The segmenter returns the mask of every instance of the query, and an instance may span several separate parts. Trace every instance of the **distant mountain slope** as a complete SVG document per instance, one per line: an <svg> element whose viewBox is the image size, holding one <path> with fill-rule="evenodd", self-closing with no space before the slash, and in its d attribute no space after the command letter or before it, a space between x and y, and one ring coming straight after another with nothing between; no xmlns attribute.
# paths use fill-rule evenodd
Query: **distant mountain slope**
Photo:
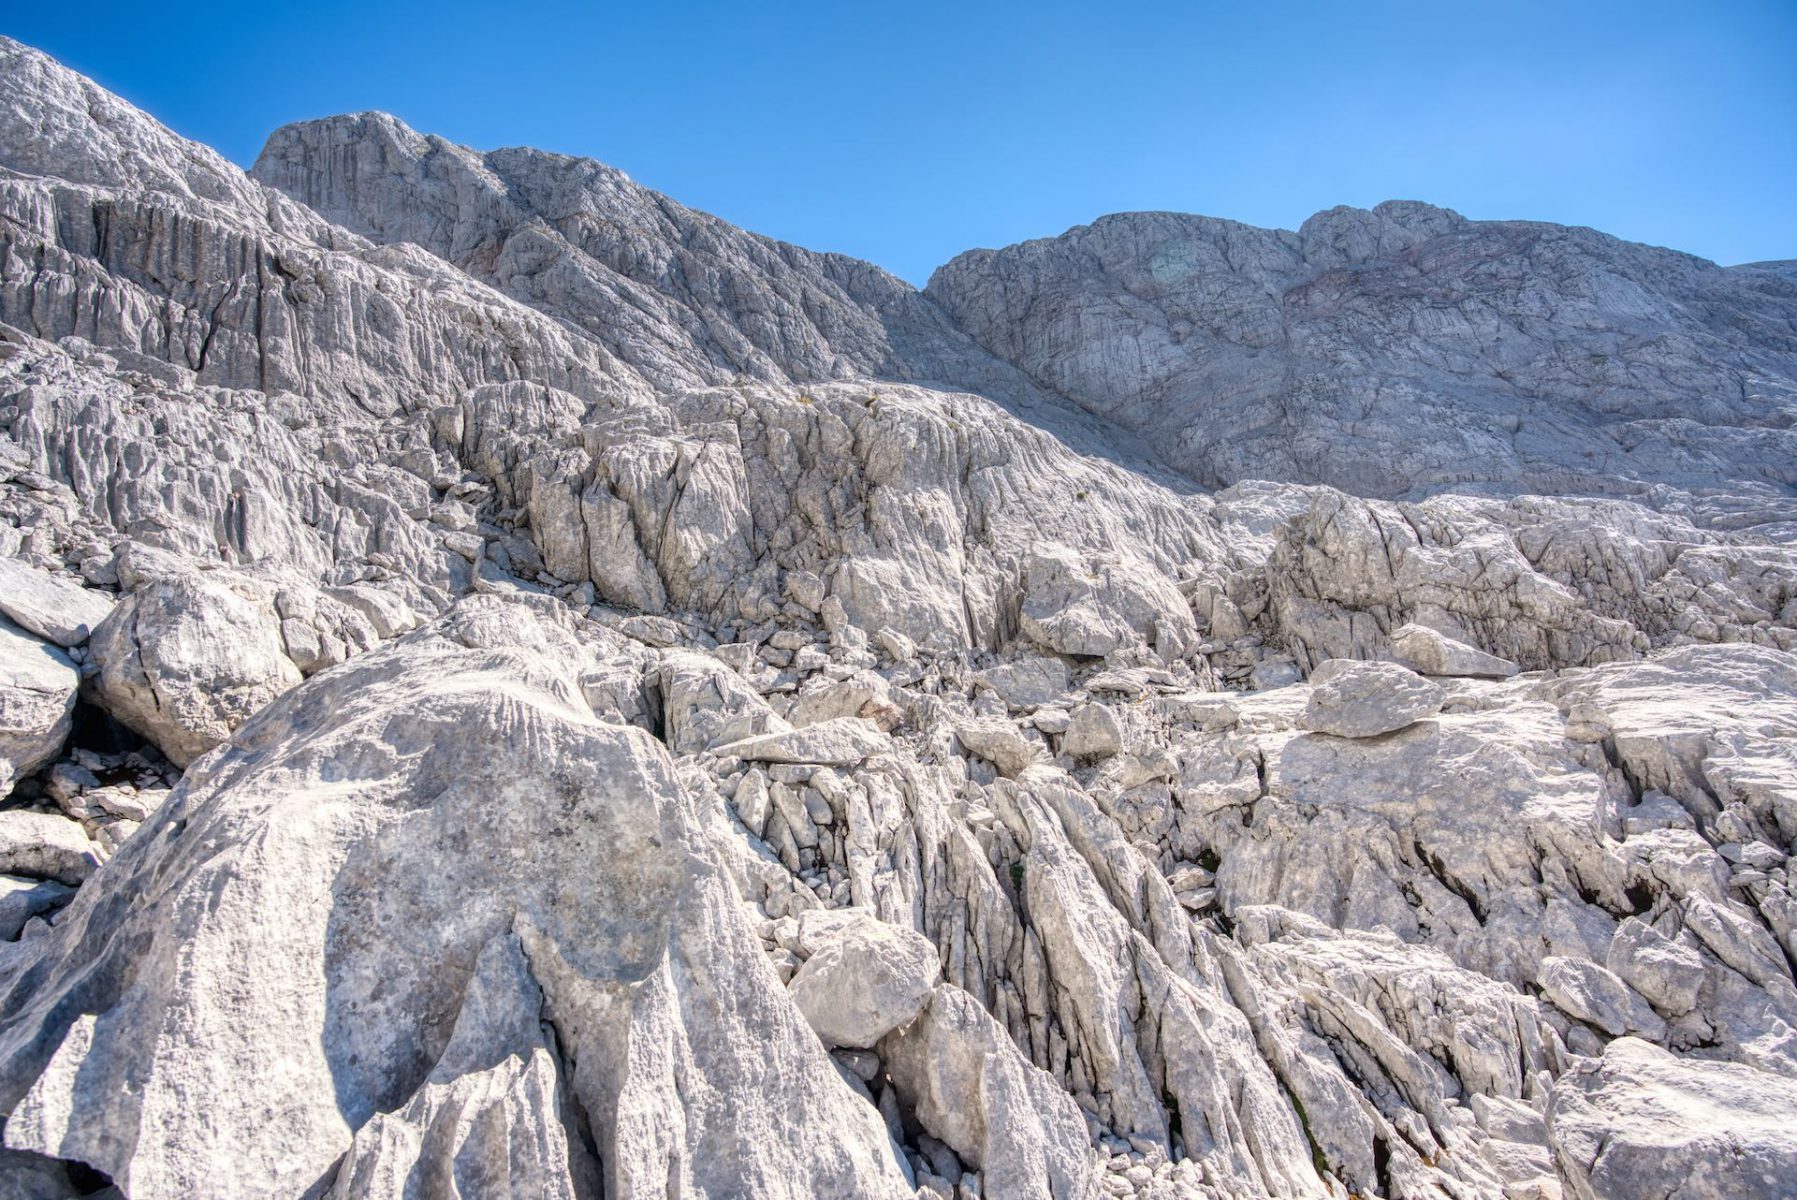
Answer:
<svg viewBox="0 0 1797 1200"><path fill-rule="evenodd" d="M950 383L990 391L1029 391L1022 378L971 341L917 290L871 264L840 255L822 254L752 234L635 184L622 172L593 160L516 147L480 153L413 130L387 113L363 113L289 125L272 134L252 175L346 227L382 242L414 242L509 295L584 329L662 388L680 388L750 380L781 383L855 377Z"/></svg>
<svg viewBox="0 0 1797 1200"><path fill-rule="evenodd" d="M1797 280L1778 263L1728 269L1679 253L1620 241L1592 230L1526 222L1476 222L1422 203L1390 202L1368 211L1340 207L1314 216L1295 234L1175 213L1112 215L1054 238L963 254L937 271L926 289L973 337L1044 386L1149 438L1169 461L1206 486L1255 477L1332 484L1362 495L1393 497L1446 490L1643 495L1653 486L1760 495L1771 510L1790 510L1797 452Z"/></svg>

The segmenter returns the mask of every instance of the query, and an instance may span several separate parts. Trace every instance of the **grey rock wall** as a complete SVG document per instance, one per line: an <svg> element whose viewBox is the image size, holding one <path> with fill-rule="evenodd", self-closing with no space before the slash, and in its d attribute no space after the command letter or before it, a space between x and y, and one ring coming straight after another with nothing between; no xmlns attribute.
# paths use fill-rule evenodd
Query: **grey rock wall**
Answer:
<svg viewBox="0 0 1797 1200"><path fill-rule="evenodd" d="M1789 544L1796 291L1788 265L1724 268L1582 230L1471 221L1419 204L1322 213L1293 234L1169 214L1111 217L1057 239L957 258L921 294L868 265L760 239L646 190L600 164L527 150L472 152L370 113L277 130L251 177L34 51L0 39L0 680L0 1192L59 1197L101 1175L128 1196L871 1196L939 1199L1780 1195L1796 1113L1797 913L1789 856L1797 839L1797 565Z"/></svg>

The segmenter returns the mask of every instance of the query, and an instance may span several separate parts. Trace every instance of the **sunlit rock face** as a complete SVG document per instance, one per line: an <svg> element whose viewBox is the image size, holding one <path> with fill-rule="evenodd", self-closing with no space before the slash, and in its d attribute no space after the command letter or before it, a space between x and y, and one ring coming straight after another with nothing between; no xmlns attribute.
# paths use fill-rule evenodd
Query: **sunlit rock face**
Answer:
<svg viewBox="0 0 1797 1200"><path fill-rule="evenodd" d="M27 47L0 42L0 1192L31 1197L620 1197L1169 1198L1783 1196L1797 1120L1797 913L1788 858L1797 830L1797 561L1792 552L1797 273L1777 264L1735 269L1558 226L1474 221L1418 203L1320 213L1295 234L1170 213L1113 216L1055 239L956 258L921 293L870 265L761 239L648 191L601 164L528 150L474 152L369 113L278 129L249 175Z"/></svg>

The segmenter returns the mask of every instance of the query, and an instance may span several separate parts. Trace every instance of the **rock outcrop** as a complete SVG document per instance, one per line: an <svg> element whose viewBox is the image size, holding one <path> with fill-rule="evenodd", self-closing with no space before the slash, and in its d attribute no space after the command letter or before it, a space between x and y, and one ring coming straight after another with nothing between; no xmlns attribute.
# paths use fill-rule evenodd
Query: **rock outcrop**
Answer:
<svg viewBox="0 0 1797 1200"><path fill-rule="evenodd" d="M1761 266L1725 268L1673 251L1622 242L1592 230L1525 222L1477 222L1429 204L1392 201L1369 210L1340 207L1316 214L1295 232L1172 213L1115 214L1057 237L964 254L937 271L926 290L973 338L1045 387L1147 437L1171 463L1210 487L1257 478L1328 484L1361 496L1388 498L1456 491L1654 496L1664 488L1734 528L1735 522L1789 524L1793 434L1784 415L1797 391L1797 292L1789 273Z"/></svg>
<svg viewBox="0 0 1797 1200"><path fill-rule="evenodd" d="M250 176L32 50L0 38L0 1192L168 1197L891 1197L897 1200L1623 1197L1786 1193L1797 1026L1797 561L1791 468L1797 277L1778 265L1728 269L1581 230L1465 219L1420 204L1331 211L1289 234L1170 214L1112 217L1058 239L956 259L921 293L866 264L767 241L653 194L600 164L527 150L474 152L369 113L278 130Z"/></svg>
<svg viewBox="0 0 1797 1200"><path fill-rule="evenodd" d="M5 620L0 620L0 794L10 791L14 780L31 772L56 757L70 731L79 677L74 664L53 646L35 638Z"/></svg>

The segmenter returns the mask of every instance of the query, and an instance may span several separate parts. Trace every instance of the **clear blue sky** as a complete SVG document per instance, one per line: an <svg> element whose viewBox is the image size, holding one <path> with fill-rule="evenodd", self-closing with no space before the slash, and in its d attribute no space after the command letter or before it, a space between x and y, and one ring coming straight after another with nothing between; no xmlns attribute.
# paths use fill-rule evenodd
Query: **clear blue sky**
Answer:
<svg viewBox="0 0 1797 1200"><path fill-rule="evenodd" d="M1172 208L1291 228L1322 207L1413 197L1474 215L1579 223L1728 262L1797 257L1797 0L1332 2L1006 3L540 3L55 3L14 1L0 17L0 30L46 50L239 163L252 163L268 130L293 119L376 107L476 148L523 144L597 157L680 200L762 233L870 259L917 283L960 250L1055 234L1111 211Z"/></svg>

